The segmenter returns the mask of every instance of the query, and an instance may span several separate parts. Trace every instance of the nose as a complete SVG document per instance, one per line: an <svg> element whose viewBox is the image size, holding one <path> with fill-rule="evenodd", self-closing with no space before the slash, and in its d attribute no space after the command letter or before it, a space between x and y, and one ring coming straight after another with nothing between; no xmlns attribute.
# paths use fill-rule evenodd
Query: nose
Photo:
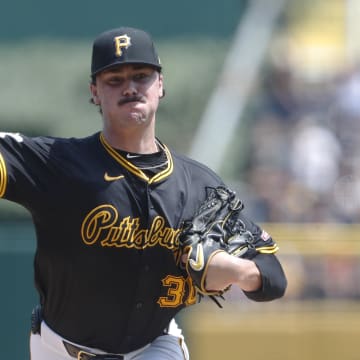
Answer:
<svg viewBox="0 0 360 360"><path fill-rule="evenodd" d="M136 87L136 83L132 80L130 79L125 82L123 92L123 96L132 96L137 94L138 92Z"/></svg>

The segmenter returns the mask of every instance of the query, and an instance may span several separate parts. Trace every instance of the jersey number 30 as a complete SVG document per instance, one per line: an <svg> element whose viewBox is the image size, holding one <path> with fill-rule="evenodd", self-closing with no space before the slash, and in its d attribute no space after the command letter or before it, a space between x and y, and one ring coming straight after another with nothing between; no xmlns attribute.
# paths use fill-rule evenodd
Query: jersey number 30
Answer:
<svg viewBox="0 0 360 360"><path fill-rule="evenodd" d="M157 303L162 307L177 307L183 304L187 306L194 304L196 301L196 292L191 280L188 276L185 280L185 278L181 276L176 276L168 275L161 281L164 287L168 288L166 297L160 297ZM185 299L184 297L187 289L188 290L188 294Z"/></svg>

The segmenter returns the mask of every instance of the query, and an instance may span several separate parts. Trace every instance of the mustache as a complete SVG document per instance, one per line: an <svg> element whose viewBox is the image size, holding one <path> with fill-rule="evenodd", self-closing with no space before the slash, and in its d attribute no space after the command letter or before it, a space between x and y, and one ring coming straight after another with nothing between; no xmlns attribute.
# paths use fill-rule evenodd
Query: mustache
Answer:
<svg viewBox="0 0 360 360"><path fill-rule="evenodd" d="M139 95L135 95L133 96L125 97L121 99L118 101L118 105L121 105L132 102L140 102L145 103L145 98L143 96Z"/></svg>

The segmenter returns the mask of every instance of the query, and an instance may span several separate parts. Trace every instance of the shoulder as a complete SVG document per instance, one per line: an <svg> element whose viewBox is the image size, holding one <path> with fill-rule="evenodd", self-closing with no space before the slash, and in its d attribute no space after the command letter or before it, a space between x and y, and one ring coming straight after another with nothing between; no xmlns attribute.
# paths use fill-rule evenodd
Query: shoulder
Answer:
<svg viewBox="0 0 360 360"><path fill-rule="evenodd" d="M36 137L32 137L25 135L21 133L9 132L0 132L0 149L4 152L9 153L18 152L22 154L30 153L34 154L48 151L51 147L54 142L54 138L41 136Z"/></svg>
<svg viewBox="0 0 360 360"><path fill-rule="evenodd" d="M59 155L66 156L68 153L72 157L83 152L86 153L90 149L96 147L96 144L99 145L99 138L98 134L94 134L87 137L81 138L77 138L73 137L71 138L49 137L51 136L44 137L44 136L32 138L27 138L30 142L54 155Z"/></svg>
<svg viewBox="0 0 360 360"><path fill-rule="evenodd" d="M99 144L99 133L96 133L89 136L81 138L70 137L70 138L48 137L41 137L37 139L50 143L54 145L66 147L75 147L79 148L92 146L95 144Z"/></svg>
<svg viewBox="0 0 360 360"><path fill-rule="evenodd" d="M100 144L98 133L90 136L82 138L64 138L48 136L29 136L18 133L0 133L0 153L5 159L8 164L14 162L14 158L20 156L25 162L30 164L39 161L42 163L73 162L78 162L78 159L91 159L98 156Z"/></svg>
<svg viewBox="0 0 360 360"><path fill-rule="evenodd" d="M98 137L98 133L84 138L64 138L48 136L35 136L31 137L21 133L9 132L0 132L0 142L8 144L9 146L14 145L25 147L30 147L49 148L57 145L66 147L67 146L83 146L90 143L95 142Z"/></svg>

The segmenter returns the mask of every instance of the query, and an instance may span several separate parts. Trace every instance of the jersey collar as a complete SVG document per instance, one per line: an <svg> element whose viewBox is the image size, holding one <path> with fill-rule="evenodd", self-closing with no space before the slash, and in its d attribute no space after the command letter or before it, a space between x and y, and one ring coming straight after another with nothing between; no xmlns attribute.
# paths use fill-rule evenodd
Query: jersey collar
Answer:
<svg viewBox="0 0 360 360"><path fill-rule="evenodd" d="M127 170L133 174L144 180L150 184L162 181L164 179L170 175L173 171L173 160L170 152L166 145L162 144L168 161L167 163L167 167L163 170L152 177L148 177L144 172L130 162L124 157L115 150L105 139L103 133L100 133L100 142L111 157Z"/></svg>

